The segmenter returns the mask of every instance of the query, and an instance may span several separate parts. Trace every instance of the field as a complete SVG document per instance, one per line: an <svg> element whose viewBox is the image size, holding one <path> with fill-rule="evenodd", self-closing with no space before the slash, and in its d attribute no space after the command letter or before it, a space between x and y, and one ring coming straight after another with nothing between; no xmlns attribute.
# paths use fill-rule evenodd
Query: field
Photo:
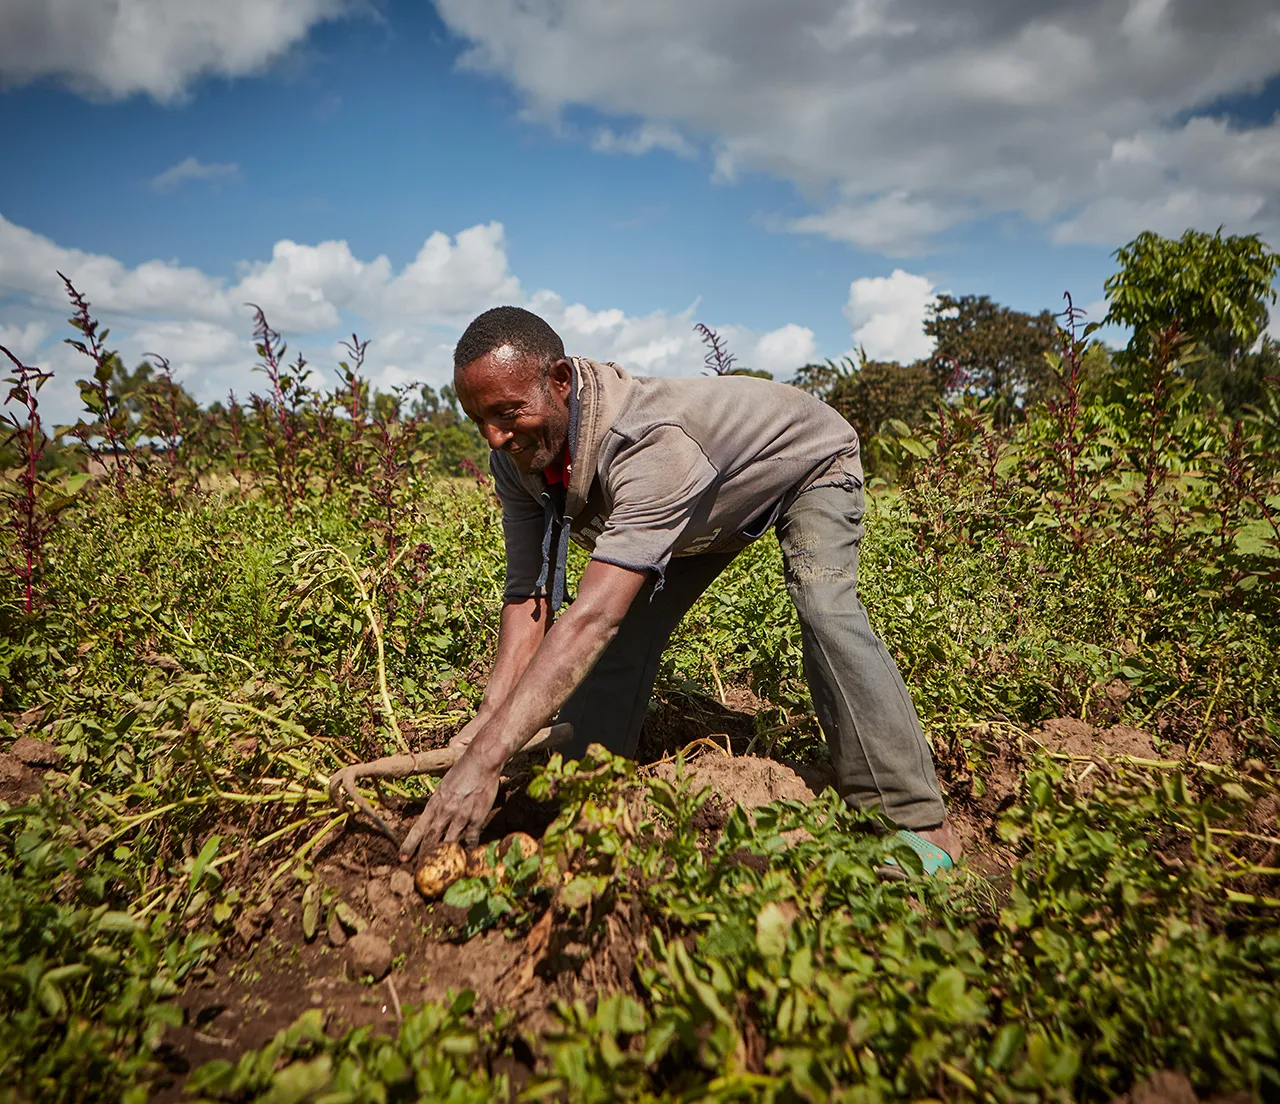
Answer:
<svg viewBox="0 0 1280 1104"><path fill-rule="evenodd" d="M1080 343L1065 343L1063 397L1003 427L976 401L941 410L926 430L896 427L869 450L876 469L862 569L862 596L914 694L969 855L954 876L883 883L874 873L886 847L877 822L836 799L800 670L799 636L772 537L743 553L685 621L667 654L638 764L601 754L530 762L506 781L486 840L527 832L540 846L425 902L372 821L329 800L328 776L351 761L444 744L478 702L494 644L503 570L499 515L485 476L440 455L464 430L394 408L360 413L358 381L325 400L281 368L265 333L273 391L255 407L180 433L112 432L110 406L80 441L97 454L91 479L47 469L13 477L2 612L0 764L0 1100L839 1100L1055 1101L1276 1099L1280 1094L1280 494L1276 410L1229 422L1201 408L1168 359L1140 365L1113 390L1079 391ZM394 829L407 831L432 783L418 778L365 792Z"/></svg>

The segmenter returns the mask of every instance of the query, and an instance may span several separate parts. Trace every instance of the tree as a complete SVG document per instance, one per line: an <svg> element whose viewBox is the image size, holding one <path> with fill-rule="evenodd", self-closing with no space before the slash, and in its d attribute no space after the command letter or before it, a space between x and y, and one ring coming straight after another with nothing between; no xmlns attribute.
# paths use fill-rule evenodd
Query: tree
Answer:
<svg viewBox="0 0 1280 1104"><path fill-rule="evenodd" d="M930 308L923 330L935 339L934 370L939 385L951 391L976 395L995 400L997 421L1005 424L1019 416L1026 404L1047 398L1054 388L1055 378L1044 356L1057 342L1057 328L1054 316L1048 309L1034 316L1000 305L985 295L952 296L943 293Z"/></svg>
<svg viewBox="0 0 1280 1104"><path fill-rule="evenodd" d="M1276 344L1265 340L1259 350L1250 352L1269 320L1268 304L1278 299L1273 283L1280 272L1280 256L1255 235L1223 237L1221 226L1214 234L1188 229L1180 239L1168 239L1147 231L1115 252L1121 268L1103 284L1110 308L1103 322L1132 326L1133 332L1126 354L1139 357L1155 335L1176 326L1183 336L1196 344L1195 356L1184 361L1183 369L1202 395L1231 415L1261 401L1267 378L1280 372Z"/></svg>
<svg viewBox="0 0 1280 1104"><path fill-rule="evenodd" d="M926 360L904 365L896 362L869 360L860 349L857 363L846 356L836 368L836 376L825 399L857 429L862 439L869 440L881 431L888 421L897 419L914 428L922 425L942 394Z"/></svg>
<svg viewBox="0 0 1280 1104"><path fill-rule="evenodd" d="M1177 324L1183 334L1224 356L1230 365L1252 346L1268 323L1267 302L1274 303L1277 297L1273 284L1280 271L1280 255L1268 248L1258 235L1223 237L1221 227L1213 234L1189 229L1176 241L1145 231L1115 253L1121 269L1103 283L1109 307L1103 324L1119 324L1134 328L1129 352L1137 352L1153 333Z"/></svg>

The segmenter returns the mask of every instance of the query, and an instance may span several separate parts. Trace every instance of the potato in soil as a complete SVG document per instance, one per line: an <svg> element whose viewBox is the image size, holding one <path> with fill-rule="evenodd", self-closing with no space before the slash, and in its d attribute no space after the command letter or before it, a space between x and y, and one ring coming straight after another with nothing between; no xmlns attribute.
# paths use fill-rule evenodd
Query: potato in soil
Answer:
<svg viewBox="0 0 1280 1104"><path fill-rule="evenodd" d="M537 853L539 849L539 842L527 833L517 831L504 836L498 847L499 860L504 860L513 848L517 849L515 857L517 861L525 859Z"/></svg>
<svg viewBox="0 0 1280 1104"><path fill-rule="evenodd" d="M496 859L495 863L490 862L489 851L490 845L482 845L472 849L468 854L466 872L467 877L480 877L491 876L500 882L505 876L507 858L514 849L516 862L537 853L539 845L534 838L523 832L513 832L504 837L494 848Z"/></svg>
<svg viewBox="0 0 1280 1104"><path fill-rule="evenodd" d="M415 883L419 892L427 899L436 899L442 896L449 886L467 872L467 854L462 845L456 842L440 843L427 851L415 877Z"/></svg>

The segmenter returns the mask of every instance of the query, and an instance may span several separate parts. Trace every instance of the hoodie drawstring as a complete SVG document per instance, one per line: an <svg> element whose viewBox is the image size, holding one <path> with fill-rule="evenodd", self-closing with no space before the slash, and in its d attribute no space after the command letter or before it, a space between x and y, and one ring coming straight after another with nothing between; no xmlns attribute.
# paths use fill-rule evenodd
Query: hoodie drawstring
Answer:
<svg viewBox="0 0 1280 1104"><path fill-rule="evenodd" d="M542 569L536 584L540 591L547 587L550 575L550 597L552 614L557 613L563 603L566 589L569 528L563 513L563 491L558 496L549 489L541 494L544 516L544 531L542 545Z"/></svg>

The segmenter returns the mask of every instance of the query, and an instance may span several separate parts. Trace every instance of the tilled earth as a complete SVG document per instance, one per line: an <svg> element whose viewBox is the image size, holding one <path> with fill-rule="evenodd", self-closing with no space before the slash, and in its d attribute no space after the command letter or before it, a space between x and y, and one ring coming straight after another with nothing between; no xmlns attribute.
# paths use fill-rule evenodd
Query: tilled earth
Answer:
<svg viewBox="0 0 1280 1104"><path fill-rule="evenodd" d="M168 1032L164 1052L173 1077L158 1099L178 1100L185 1073L206 1061L235 1058L264 1044L310 1007L324 1008L331 1034L363 1025L394 1032L402 1005L440 998L467 987L475 992L481 1018L503 1008L511 1017L512 1036L536 1036L549 1026L555 1001L634 988L635 966L648 944L648 923L643 915L614 910L589 931L552 925L550 909L518 938L497 930L463 941L458 935L461 913L441 902L426 903L413 888L411 867L399 863L394 845L375 831L355 826L339 836L315 862L315 873L331 902L311 940L304 935L302 884L281 891L223 943L219 960L190 981L180 998L186 1023ZM1091 787L1108 756L1158 757L1151 735L1125 726L1101 728L1063 717L1009 742L982 770L980 786L970 777L949 777L944 763L940 772L969 868L998 887L1015 859L995 833L999 813L1016 799L1026 750L1039 745L1067 757L1081 791ZM835 781L829 766L791 764L720 750L706 739L685 767L694 789L709 786L713 792L694 822L710 847L736 804L750 810L778 799L809 800ZM532 801L518 784L507 788L483 839L488 840L519 830L540 838L556 810ZM361 976L368 937L352 940L358 927L390 946L391 967L379 981ZM676 765L668 758L642 770L673 781ZM529 1074L517 1057L503 1060L515 1086ZM1249 819L1273 826L1277 810L1261 802ZM391 824L404 834L418 809L409 806ZM747 742L721 734L718 743L730 748ZM1165 747L1159 756L1177 755L1185 749Z"/></svg>

